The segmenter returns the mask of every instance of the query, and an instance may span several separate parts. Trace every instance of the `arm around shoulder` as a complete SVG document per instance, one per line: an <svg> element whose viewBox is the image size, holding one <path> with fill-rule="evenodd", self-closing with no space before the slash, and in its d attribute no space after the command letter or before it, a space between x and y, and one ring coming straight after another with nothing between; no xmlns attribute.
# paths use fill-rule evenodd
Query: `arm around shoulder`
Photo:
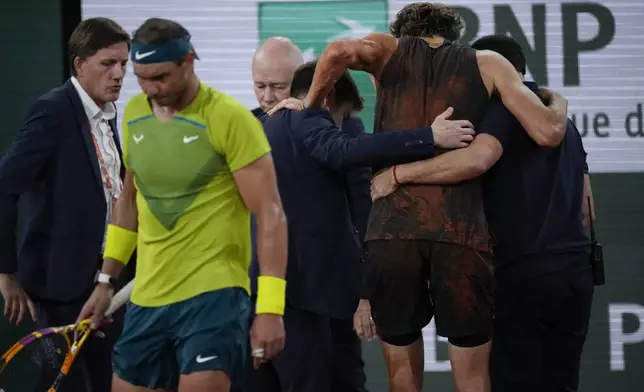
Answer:
<svg viewBox="0 0 644 392"><path fill-rule="evenodd" d="M500 142L493 136L486 134L479 134L468 147L451 151L428 160L397 166L397 180L401 183L440 184L453 184L479 177L492 167L502 155L503 149Z"/></svg>
<svg viewBox="0 0 644 392"><path fill-rule="evenodd" d="M496 163L501 156L503 149L500 142L495 138L486 134L481 134L476 137L470 146L445 153L431 159L393 167L376 175L372 181L372 200L376 200L391 194L402 184L431 184L450 185L473 179L483 174Z"/></svg>
<svg viewBox="0 0 644 392"><path fill-rule="evenodd" d="M556 147L562 142L565 132L567 120L567 100L554 92L549 106L545 106L537 95L525 86L519 74L507 59L497 53L489 51L478 51L477 57L482 74L492 75L494 90L498 92L504 104L521 123L528 134L538 145L548 147Z"/></svg>
<svg viewBox="0 0 644 392"><path fill-rule="evenodd" d="M430 128L421 128L411 131L388 132L373 134L362 133L355 136L351 136L339 130L326 110L311 108L298 113L301 118L294 129L294 135L303 145L312 157L328 167L334 169L343 169L370 166L384 166L415 161L433 156L434 152L434 139Z"/></svg>
<svg viewBox="0 0 644 392"><path fill-rule="evenodd" d="M387 34L373 33L361 39L342 40L334 41L327 47L319 58L314 77L311 87L304 102L305 107L319 107L331 90L336 81L349 69L365 71L378 78L383 66L395 49L397 44L395 38Z"/></svg>

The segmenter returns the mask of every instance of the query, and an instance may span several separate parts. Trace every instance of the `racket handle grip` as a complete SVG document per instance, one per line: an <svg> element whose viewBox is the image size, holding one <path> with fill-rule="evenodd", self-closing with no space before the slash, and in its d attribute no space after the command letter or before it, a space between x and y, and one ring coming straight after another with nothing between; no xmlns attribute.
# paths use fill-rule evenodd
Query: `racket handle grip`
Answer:
<svg viewBox="0 0 644 392"><path fill-rule="evenodd" d="M134 279L133 279L114 295L109 307L104 316L111 316L115 312L122 306L129 301L132 291L134 282Z"/></svg>

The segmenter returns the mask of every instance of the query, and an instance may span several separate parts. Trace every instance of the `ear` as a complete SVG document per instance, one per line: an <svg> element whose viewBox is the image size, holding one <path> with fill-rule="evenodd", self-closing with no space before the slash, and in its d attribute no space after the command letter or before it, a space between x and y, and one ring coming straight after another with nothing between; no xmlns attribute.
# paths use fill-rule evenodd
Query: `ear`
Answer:
<svg viewBox="0 0 644 392"><path fill-rule="evenodd" d="M325 107L330 110L330 109L333 105L335 101L335 88L332 88L329 93L325 99L325 104L324 102Z"/></svg>
<svg viewBox="0 0 644 392"><path fill-rule="evenodd" d="M83 61L80 57L76 56L73 61L73 66L76 72L76 74L80 76L81 74L81 67L83 63Z"/></svg>
<svg viewBox="0 0 644 392"><path fill-rule="evenodd" d="M192 51L188 53L187 53L184 59L184 63L188 64L189 65L193 65L195 60L195 53L196 52Z"/></svg>
<svg viewBox="0 0 644 392"><path fill-rule="evenodd" d="M322 107L325 109L330 111L330 109L329 105L331 102L329 98L329 96L327 96L324 100L322 104Z"/></svg>

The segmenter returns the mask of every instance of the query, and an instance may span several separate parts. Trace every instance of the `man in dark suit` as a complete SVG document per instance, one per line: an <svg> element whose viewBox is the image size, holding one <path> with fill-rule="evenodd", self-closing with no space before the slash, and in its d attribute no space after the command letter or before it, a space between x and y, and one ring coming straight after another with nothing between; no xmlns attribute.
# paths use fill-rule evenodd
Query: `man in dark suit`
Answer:
<svg viewBox="0 0 644 392"><path fill-rule="evenodd" d="M252 67L253 87L259 106L250 111L259 118L281 101L289 97L293 75L296 69L304 63L303 54L297 45L289 39L284 37L270 37L258 48L253 58ZM347 171L346 176L348 186L347 190L352 219L359 234L360 241L363 242L371 205L371 200L369 188L371 177L371 170L367 166ZM351 115L343 122L341 130L354 137L365 133L364 126L360 118Z"/></svg>
<svg viewBox="0 0 644 392"><path fill-rule="evenodd" d="M289 39L284 37L270 37L261 44L255 53L252 60L252 69L253 89L259 105L259 106L251 111L258 118L277 104L283 100L289 98L291 83L295 70L304 63L303 54L297 45Z"/></svg>
<svg viewBox="0 0 644 392"><path fill-rule="evenodd" d="M31 107L19 133L12 146L0 163L0 290L5 302L4 314L13 323L19 323L28 312L35 321L38 328L74 323L81 308L93 289L96 281L117 284L96 274L100 268L106 223L110 219L112 207L122 188L123 169L114 102L119 98L129 51L129 35L114 21L104 18L92 18L81 22L71 35L69 45L72 78L63 85L38 98ZM93 338L89 340L62 386L61 392L111 391L111 345L118 331L118 322L105 330L106 339ZM26 225L18 241L16 232L19 200L24 207ZM42 373L39 390L46 390L53 380L54 375Z"/></svg>
<svg viewBox="0 0 644 392"><path fill-rule="evenodd" d="M363 391L365 381L359 343L344 345L347 352L335 355L334 324L350 324L360 297L360 280L361 248L350 213L345 169L372 165L382 167L397 162L408 162L433 155L435 143L445 147L457 147L464 139L471 139L471 123L445 121L443 115L428 129L352 137L337 128L349 115L362 109L362 100L348 72L336 83L334 91L327 99L328 109L285 110L261 118L272 149L280 193L287 218L289 233L287 307L284 320L287 336L285 349L272 362L249 374L245 388L249 391ZM316 62L302 65L295 73L291 87L292 100L284 106L293 107L293 102L306 95L312 81ZM345 367L342 380L335 380L337 366Z"/></svg>
<svg viewBox="0 0 644 392"><path fill-rule="evenodd" d="M296 44L284 37L270 37L260 46L253 57L252 72L254 93L260 106L251 111L258 119L281 101L290 96L291 84L295 70L304 62L302 53ZM343 320L343 322L332 323L331 330L333 350L342 361L334 361L334 368L331 373L333 390L362 391L365 383L359 338L354 330L352 320ZM371 170L368 166L344 171L343 176L351 218L361 245L363 242L371 206L370 186ZM343 121L341 130L354 138L365 133L363 122L357 116L350 116ZM255 244L257 228L253 217L251 224L251 235ZM253 258L256 259L256 247L253 246ZM358 372L349 370L359 368Z"/></svg>

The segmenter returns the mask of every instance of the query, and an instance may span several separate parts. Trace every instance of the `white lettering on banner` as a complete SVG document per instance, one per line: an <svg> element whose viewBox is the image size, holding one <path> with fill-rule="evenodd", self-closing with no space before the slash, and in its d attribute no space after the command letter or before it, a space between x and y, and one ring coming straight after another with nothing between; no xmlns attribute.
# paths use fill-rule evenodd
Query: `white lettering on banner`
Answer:
<svg viewBox="0 0 644 392"><path fill-rule="evenodd" d="M610 340L610 367L611 371L624 371L626 367L626 362L624 356L624 346L644 342L644 305L630 303L632 304L609 304L608 309ZM638 325L634 331L628 332L624 331L624 320L626 315L631 315L638 319Z"/></svg>
<svg viewBox="0 0 644 392"><path fill-rule="evenodd" d="M451 371L451 366L449 360L438 360L437 343L446 343L448 342L447 338L436 335L435 321L432 319L429 325L423 329L424 351L425 356L424 365L424 372L447 372Z"/></svg>
<svg viewBox="0 0 644 392"><path fill-rule="evenodd" d="M625 350L625 346L644 342L644 306L639 304L634 303L624 304L617 303L608 305L608 318L610 341L610 371L626 371ZM451 371L450 363L447 357L439 359L438 343L447 343L447 339L436 335L436 330L434 320L429 324L423 331L425 360L424 365L425 372L447 372ZM624 327L624 320L630 317L637 321L635 329L627 331Z"/></svg>

